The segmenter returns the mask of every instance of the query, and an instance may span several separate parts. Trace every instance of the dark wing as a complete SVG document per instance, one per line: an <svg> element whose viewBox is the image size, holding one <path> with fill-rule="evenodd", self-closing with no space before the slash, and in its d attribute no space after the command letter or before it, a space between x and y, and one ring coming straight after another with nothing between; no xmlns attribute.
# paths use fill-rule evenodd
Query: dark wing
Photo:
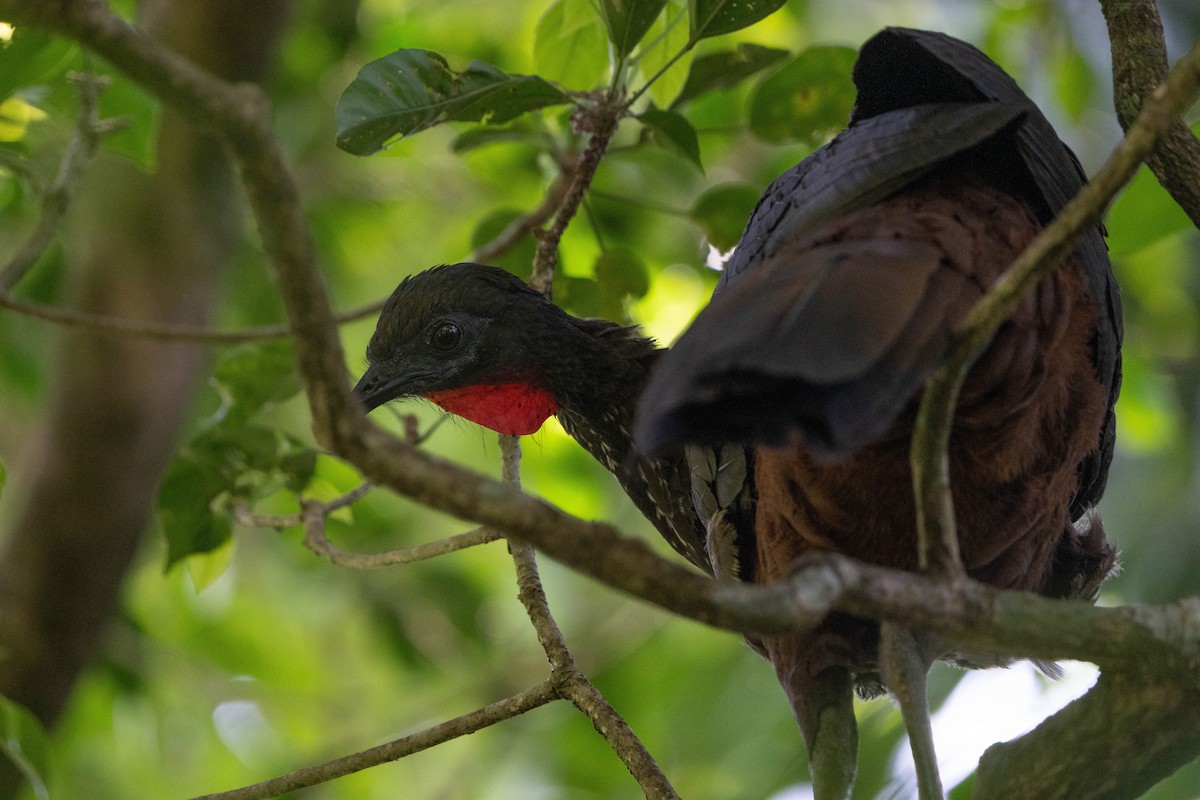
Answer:
<svg viewBox="0 0 1200 800"><path fill-rule="evenodd" d="M709 441L783 443L792 430L801 430L809 447L821 454L845 454L885 432L910 400L919 383L939 361L952 339L952 325L982 293L977 283L959 271L941 268L944 254L927 242L874 239L808 246L804 241L791 244L730 287L701 314L656 371L644 395L635 436L652 448L674 441Z"/></svg>
<svg viewBox="0 0 1200 800"><path fill-rule="evenodd" d="M636 434L642 446L660 448L677 441L780 442L798 422L813 448L832 454L848 451L887 429L923 379L944 355L951 339L950 320L962 317L963 304L978 298L979 288L949 273L933 279L940 259L936 249L916 243L863 242L829 243L809 251L804 237L828 222L875 205L934 172L949 159L973 150L1021 121L1027 109L994 101L927 105L890 111L858 122L774 182L760 200L719 283L712 303L659 365L642 400ZM939 319L916 311L919 307L942 309Z"/></svg>
<svg viewBox="0 0 1200 800"><path fill-rule="evenodd" d="M854 74L859 93L850 128L770 185L752 215L710 305L663 363L643 398L637 433L642 443L658 445L693 438L778 442L787 426L785 417L799 421L807 440L819 450L843 452L886 430L931 368L943 358L963 306L980 296L977 287L928 280L935 273L919 248L887 253L875 242L858 255L826 245L789 264L783 250L829 221L875 204L938 171L969 167L995 186L1026 201L1044 223L1054 216L1084 182L1080 165L1037 108L1006 73L973 46L940 34L892 27L864 44ZM1110 268L1100 226L1085 235L1076 249L1098 314L1093 356L1098 381L1109 390L1109 413L1096 451L1079 466L1080 488L1071 506L1074 519L1098 500L1103 491L1116 432L1112 408L1119 390L1121 327L1119 294ZM732 429L728 414L716 411L714 391L737 395L739 430ZM861 297L845 291L848 277L831 278L837 272L869 281ZM845 306L808 315L804 310L832 300ZM915 301L939 312L905 315ZM873 370L870 381L856 382L852 376ZM853 270L829 270L834 263L853 264ZM726 302L736 289L743 302ZM762 335L764 344L745 345ZM724 368L726 380L712 378ZM882 293L893 303L880 305Z"/></svg>
<svg viewBox="0 0 1200 800"><path fill-rule="evenodd" d="M887 28L863 45L853 75L859 92L851 125L897 109L929 102L988 100L1023 106L1028 111L1015 133L1017 164L1007 163L1002 169L1016 167L1024 185L1017 187L1024 199L1032 204L1045 224L1058 213L1087 180L1075 155L1058 137L1047 119L1008 74L974 46L941 33L902 28ZM1121 383L1121 348L1123 329L1119 289L1112 273L1101 226L1097 225L1082 236L1075 249L1096 308L1097 322L1094 357L1097 378L1109 391L1109 411L1098 451L1080 465L1080 488L1072 503L1071 516L1076 519L1102 496L1115 441L1115 406Z"/></svg>
<svg viewBox="0 0 1200 800"><path fill-rule="evenodd" d="M988 140L1022 117L1026 108L998 103L977 102L927 105L890 111L854 125L775 180L762 195L718 284L718 294L758 264L774 257L783 246L830 220L877 203L932 172L943 162Z"/></svg>

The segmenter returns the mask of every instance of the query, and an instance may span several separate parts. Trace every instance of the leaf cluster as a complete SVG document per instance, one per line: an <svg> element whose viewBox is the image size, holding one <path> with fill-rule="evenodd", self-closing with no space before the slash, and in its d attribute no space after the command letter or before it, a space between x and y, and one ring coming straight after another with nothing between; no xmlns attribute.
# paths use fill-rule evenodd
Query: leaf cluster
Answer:
<svg viewBox="0 0 1200 800"><path fill-rule="evenodd" d="M559 164L582 148L588 115L605 103L636 122L636 131L618 146L627 159L649 149L661 151L674 171L679 160L703 172L701 133L688 115L689 108L713 95L744 87L750 91L742 119L726 119L728 128L744 127L764 143L798 142L810 148L819 145L848 120L853 50L840 47L811 47L797 54L748 42L695 55L693 50L700 41L746 28L778 9L783 2L669 2L665 0L589 3L584 0L555 0L538 21L534 59L548 76L510 74L489 63L473 62L461 70L452 70L444 56L424 50L402 49L367 63L341 95L336 107L338 146L355 155L372 155L403 139L447 122L482 122L456 135L453 150L463 154L499 144L521 143L530 149L534 158ZM598 230L599 249L586 273L568 268L556 274L555 298L577 314L627 318L627 305L646 296L650 279L645 259L631 248L607 247ZM702 193L682 214L691 219L719 251L731 249L758 194L751 186L722 184ZM514 222L521 212L501 209L481 220L471 238L477 248ZM500 258L499 264L527 278L532 256L529 244ZM544 113L562 106L568 110L550 117Z"/></svg>
<svg viewBox="0 0 1200 800"><path fill-rule="evenodd" d="M224 353L215 368L212 382L223 403L179 452L166 471L159 491L158 520L168 544L167 567L192 555L210 553L229 540L234 509L239 500L250 504L283 488L297 495L306 488L316 469L317 453L311 446L281 431L266 418L275 406L300 392L301 387L290 342L282 341L239 346Z"/></svg>

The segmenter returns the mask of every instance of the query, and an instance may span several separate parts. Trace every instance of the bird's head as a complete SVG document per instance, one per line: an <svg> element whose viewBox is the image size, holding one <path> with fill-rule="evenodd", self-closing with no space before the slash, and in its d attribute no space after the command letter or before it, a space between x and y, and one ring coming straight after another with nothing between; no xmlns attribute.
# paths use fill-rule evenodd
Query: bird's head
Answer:
<svg viewBox="0 0 1200 800"><path fill-rule="evenodd" d="M369 367L354 389L368 411L396 398L423 397L460 416L502 433L517 435L533 433L559 407L541 365L539 337L547 337L546 325L564 313L518 278L498 268L470 263L439 266L405 279L386 302L366 352Z"/></svg>

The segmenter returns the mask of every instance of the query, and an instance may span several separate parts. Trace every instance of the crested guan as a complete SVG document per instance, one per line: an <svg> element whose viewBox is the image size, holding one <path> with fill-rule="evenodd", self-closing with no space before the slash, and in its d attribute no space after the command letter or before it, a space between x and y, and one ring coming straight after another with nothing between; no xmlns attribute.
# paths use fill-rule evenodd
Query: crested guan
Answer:
<svg viewBox="0 0 1200 800"><path fill-rule="evenodd" d="M976 48L942 34L889 27L864 44L853 72L858 95L847 130L773 182L759 202L709 304L671 350L661 350L631 327L570 316L502 269L467 263L437 267L403 281L384 307L356 390L368 410L397 397L422 396L452 412L506 434L532 434L550 414L615 476L637 506L684 558L719 577L766 583L787 577L798 556L830 550L891 568L918 568L909 443L920 387L947 353L964 314L1085 180L1076 158L1014 81ZM1092 508L1102 496L1115 437L1114 405L1120 385L1121 306L1099 226L1087 232L1066 262L1031 292L974 363L961 392L951 437L949 464L962 558L969 576L998 587L1093 601L1115 558ZM834 614L814 633L751 642L772 661L813 754L827 705L849 718L851 686L866 696L878 692L879 625ZM848 792L836 776L820 778L818 797ZM987 658L938 650L933 655L981 665Z"/></svg>

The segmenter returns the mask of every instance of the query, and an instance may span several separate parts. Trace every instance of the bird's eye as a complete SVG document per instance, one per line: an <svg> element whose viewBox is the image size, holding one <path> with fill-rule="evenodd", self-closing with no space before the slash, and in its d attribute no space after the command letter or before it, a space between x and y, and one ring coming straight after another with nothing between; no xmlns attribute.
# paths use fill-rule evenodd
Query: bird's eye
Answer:
<svg viewBox="0 0 1200 800"><path fill-rule="evenodd" d="M428 336L428 343L433 349L444 352L448 352L456 348L462 339L462 332L458 325L451 322L443 322L432 328Z"/></svg>

